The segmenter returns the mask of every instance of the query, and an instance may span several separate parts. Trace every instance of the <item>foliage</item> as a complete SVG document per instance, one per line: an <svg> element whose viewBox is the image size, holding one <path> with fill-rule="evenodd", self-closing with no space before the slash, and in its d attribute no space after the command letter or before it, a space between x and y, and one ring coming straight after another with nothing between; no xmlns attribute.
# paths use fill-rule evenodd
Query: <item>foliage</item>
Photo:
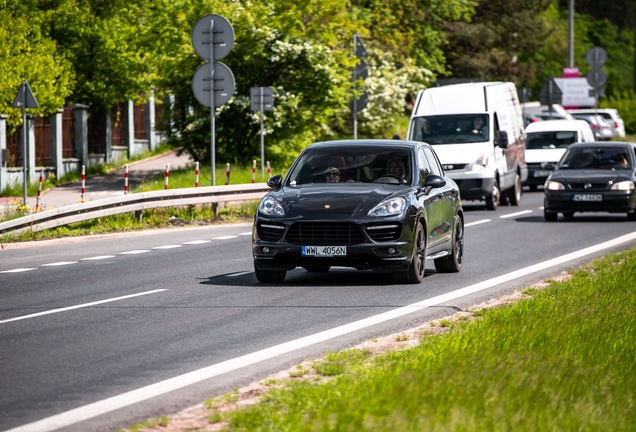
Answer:
<svg viewBox="0 0 636 432"><path fill-rule="evenodd" d="M636 134L636 97L631 89L623 92L618 92L606 99L602 99L599 105L602 108L612 108L617 109L624 122L625 128L627 134Z"/></svg>

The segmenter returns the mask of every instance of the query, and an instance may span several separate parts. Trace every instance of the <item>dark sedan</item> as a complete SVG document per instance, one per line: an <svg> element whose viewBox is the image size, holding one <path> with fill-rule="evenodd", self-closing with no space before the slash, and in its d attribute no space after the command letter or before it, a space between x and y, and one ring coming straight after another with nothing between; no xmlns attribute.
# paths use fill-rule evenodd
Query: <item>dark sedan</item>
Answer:
<svg viewBox="0 0 636 432"><path fill-rule="evenodd" d="M613 142L572 143L555 168L555 170L545 182L544 215L546 221L556 221L560 211L568 219L576 212L599 212L626 213L629 221L636 221L635 164L636 158L635 143Z"/></svg>
<svg viewBox="0 0 636 432"><path fill-rule="evenodd" d="M288 271L300 266L311 272L327 272L333 265L393 273L398 283L420 283L424 276L426 259L433 259L438 272L459 272L462 266L463 254L463 212L457 185L445 175L436 155L430 146L424 143L388 140L349 140L317 143L306 148L293 163L287 176L274 176L267 183L273 189L260 202L254 222L253 235L253 255L256 278L261 282L282 282Z"/></svg>

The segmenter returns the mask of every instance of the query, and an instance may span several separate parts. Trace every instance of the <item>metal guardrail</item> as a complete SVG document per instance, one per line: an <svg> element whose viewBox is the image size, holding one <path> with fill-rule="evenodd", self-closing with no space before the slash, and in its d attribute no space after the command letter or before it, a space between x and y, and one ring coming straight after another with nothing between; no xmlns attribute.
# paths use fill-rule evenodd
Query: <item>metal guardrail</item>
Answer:
<svg viewBox="0 0 636 432"><path fill-rule="evenodd" d="M265 183L222 186L214 186L146 192L131 194L65 206L36 213L6 222L0 223L0 234L9 232L20 233L26 231L38 231L57 227L76 222L112 215L153 208L224 202L253 200L262 198L265 194L271 190Z"/></svg>

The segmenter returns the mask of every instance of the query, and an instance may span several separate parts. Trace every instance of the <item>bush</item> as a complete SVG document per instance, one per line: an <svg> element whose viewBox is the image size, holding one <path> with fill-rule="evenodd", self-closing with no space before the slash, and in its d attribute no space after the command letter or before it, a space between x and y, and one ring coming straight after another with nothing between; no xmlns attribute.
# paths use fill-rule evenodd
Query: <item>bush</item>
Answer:
<svg viewBox="0 0 636 432"><path fill-rule="evenodd" d="M631 90L626 90L628 91L619 92L614 95L600 101L599 108L610 108L617 109L620 115L624 119L625 129L627 134L636 134L636 97Z"/></svg>

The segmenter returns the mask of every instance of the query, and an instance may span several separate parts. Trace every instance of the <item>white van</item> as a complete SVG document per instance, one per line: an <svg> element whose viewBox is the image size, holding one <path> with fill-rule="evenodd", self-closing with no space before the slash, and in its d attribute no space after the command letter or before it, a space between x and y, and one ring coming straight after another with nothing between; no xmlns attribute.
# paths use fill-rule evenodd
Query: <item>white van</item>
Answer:
<svg viewBox="0 0 636 432"><path fill-rule="evenodd" d="M415 102L407 134L407 140L424 141L432 145L447 173L459 186L462 200L484 200L489 210L495 210L499 204L520 205L522 183L527 180L528 172L525 160L525 140L524 123L515 85L508 82L482 82L433 87L420 91Z"/></svg>
<svg viewBox="0 0 636 432"><path fill-rule="evenodd" d="M531 123L526 127L526 151L525 156L528 167L529 175L525 184L529 186L531 190L536 190L538 186L543 184L552 171L546 170L544 164L558 162L570 144L577 142L590 142L595 141L594 133L587 122L582 120L556 120L543 122Z"/></svg>

